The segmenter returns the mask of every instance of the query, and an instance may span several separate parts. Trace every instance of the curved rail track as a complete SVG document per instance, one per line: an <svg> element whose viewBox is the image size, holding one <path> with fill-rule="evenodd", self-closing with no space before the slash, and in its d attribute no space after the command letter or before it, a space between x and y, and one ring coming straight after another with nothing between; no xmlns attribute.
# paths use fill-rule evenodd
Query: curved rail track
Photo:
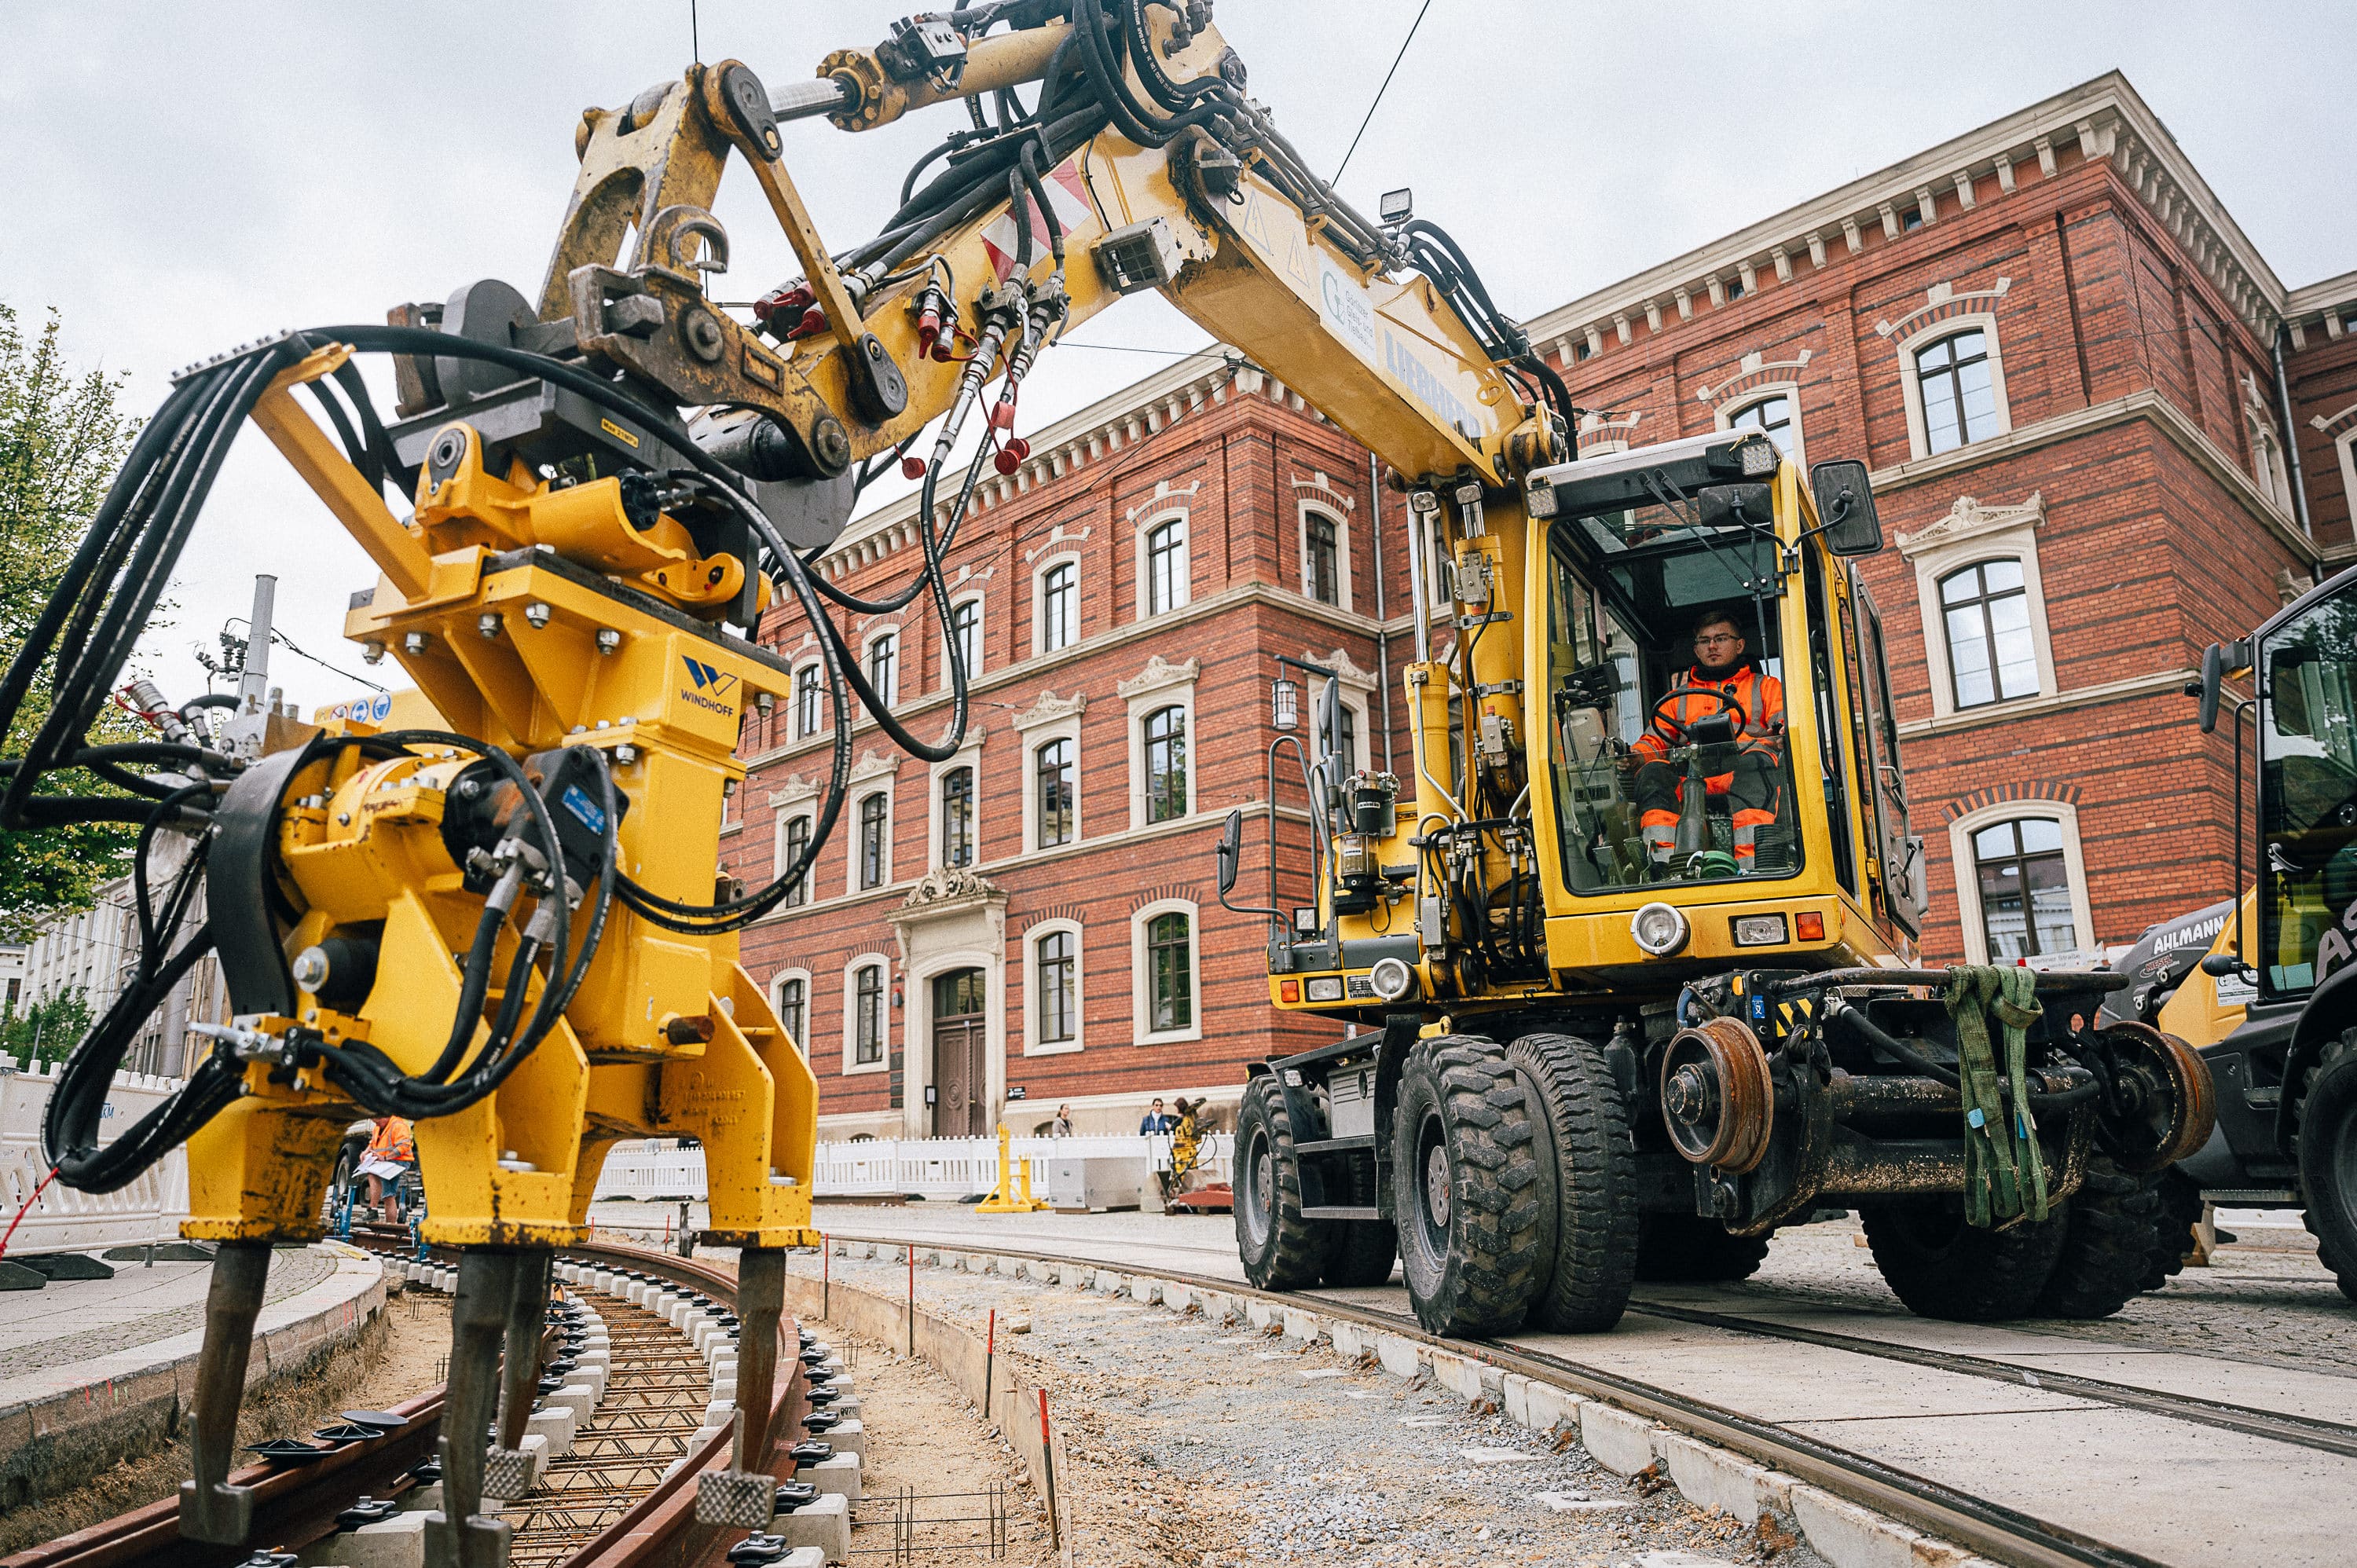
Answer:
<svg viewBox="0 0 2357 1568"><path fill-rule="evenodd" d="M1135 1249L1100 1242L1102 1250L1132 1255L1093 1257L979 1242L969 1235L959 1240L915 1238L919 1249L1110 1268L1246 1299L1303 1306L1563 1387L1713 1443L1840 1496L1924 1533L1941 1537L1997 1561L2037 1568L2162 1568L2151 1557L1783 1425L1538 1349L1508 1342L1458 1340L1428 1334L1410 1316L1324 1291L1264 1292L1234 1279L1135 1262ZM2042 1369L2034 1372L2000 1361L1640 1299L1628 1312L2005 1381L2329 1454L2357 1456L2357 1426ZM910 1237L829 1232L833 1240L902 1248L913 1244Z"/></svg>
<svg viewBox="0 0 2357 1568"><path fill-rule="evenodd" d="M513 1568L694 1568L720 1556L725 1532L694 1522L694 1475L726 1457L731 1436L725 1431L690 1451L707 1398L703 1359L670 1325L618 1299L587 1293L608 1322L616 1351L614 1372L595 1420L569 1455L552 1463L539 1489L504 1512L517 1531L509 1559ZM232 1474L231 1483L254 1487L253 1528L244 1547L216 1546L180 1539L177 1498L157 1502L0 1561L0 1568L232 1568L262 1551L299 1551L344 1529L338 1517L365 1498L398 1499L428 1481L417 1470L436 1456L445 1398L439 1388L390 1408L405 1423L370 1441L330 1444L317 1462L289 1466L257 1464ZM736 1278L713 1265L625 1247L587 1243L560 1251L561 1259L637 1272L735 1305ZM779 1449L801 1439L807 1409L803 1371L791 1348L798 1327L790 1317L780 1324L780 1388L770 1430ZM666 1478L662 1473L683 1455L689 1461ZM386 1250L391 1237L357 1239Z"/></svg>

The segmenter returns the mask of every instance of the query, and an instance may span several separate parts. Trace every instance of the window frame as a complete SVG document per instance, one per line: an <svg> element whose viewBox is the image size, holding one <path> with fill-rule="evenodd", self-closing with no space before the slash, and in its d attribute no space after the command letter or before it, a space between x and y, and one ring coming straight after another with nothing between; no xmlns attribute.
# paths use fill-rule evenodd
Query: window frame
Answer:
<svg viewBox="0 0 2357 1568"><path fill-rule="evenodd" d="M897 709L899 703L901 654L899 628L896 625L878 629L863 640L860 663L861 670L887 710ZM886 652L885 679L878 682L877 660L879 650Z"/></svg>
<svg viewBox="0 0 2357 1568"><path fill-rule="evenodd" d="M1994 312L1962 312L1931 322L1906 337L1898 347L1901 386L1909 427L1910 460L1949 456L2009 434L2013 428L2005 381L2001 336ZM1983 333L1985 361L1988 367L1996 427L1983 435L1970 435L1958 446L1936 454L1932 450L1919 357L1941 342L1975 329Z"/></svg>
<svg viewBox="0 0 2357 1568"><path fill-rule="evenodd" d="M2018 711L2018 705L2061 694L2042 584L2038 535L2044 521L2043 496L2034 491L2024 502L2011 506L1987 505L1961 497L1948 514L1916 533L1898 535L1893 543L1912 572L1925 654L1927 682L1934 723L1970 720ZM2008 558L2021 565L2039 679L2037 693L1961 709L1957 705L1938 584L1964 566Z"/></svg>
<svg viewBox="0 0 2357 1568"><path fill-rule="evenodd" d="M791 968L780 971L771 977L769 989L770 1005L790 1040L807 1062L810 1057L813 975L806 968ZM801 986L801 1021L799 1028L787 1017L784 1004L785 991L790 984Z"/></svg>
<svg viewBox="0 0 2357 1568"><path fill-rule="evenodd" d="M980 838L980 772L977 757L963 749L935 771L933 792L934 839L930 858L932 864L946 869L973 869L982 863ZM967 858L963 861L951 860L952 842L950 812L952 785L962 777L965 781L963 833Z"/></svg>
<svg viewBox="0 0 2357 1568"><path fill-rule="evenodd" d="M795 854L794 828L802 829L802 842L806 845L814 824L813 814L806 810L780 812L778 818L776 857L772 875L782 875ZM780 900L780 908L802 908L811 904L816 866L814 863L805 868L802 875L789 888Z"/></svg>
<svg viewBox="0 0 2357 1568"><path fill-rule="evenodd" d="M2071 802L2044 799L2019 799L1998 801L1959 815L1948 826L1957 911L1968 964L1989 963L1986 912L1981 901L1978 879L1979 861L1972 840L1975 832L2002 822L2029 819L2052 820L2061 829L2065 872L2069 880L2074 933L2080 945L2072 951L2082 956L2101 949L2096 935L2077 811Z"/></svg>
<svg viewBox="0 0 2357 1568"><path fill-rule="evenodd" d="M814 660L795 666L792 677L793 690L791 720L789 727L792 739L798 741L814 737L828 729L826 709L829 699L823 661ZM808 682L809 716L811 721L807 728L804 725L805 678Z"/></svg>
<svg viewBox="0 0 2357 1568"><path fill-rule="evenodd" d="M1181 820L1192 814L1194 783L1192 761L1189 752L1191 739L1190 705L1177 700L1150 708L1138 722L1139 784L1144 827ZM1167 815L1157 816L1154 756L1157 746L1169 748L1166 775L1175 774L1179 787L1175 809ZM1166 734L1158 737L1151 732L1156 722L1167 716L1170 716Z"/></svg>
<svg viewBox="0 0 2357 1568"><path fill-rule="evenodd" d="M1944 571L1932 581L1947 667L1952 711L1962 714L2041 695L2036 654L2038 629L2029 618L2029 575L2018 557L1998 554L1979 557ZM1994 623L1993 606L2001 599L2023 598L2026 629L2031 642L2033 685L2029 692L2007 693L2002 689L2001 664L1998 659L1998 632ZM1957 611L1977 607L1993 693L1987 698L1969 703L1964 700L1956 666L1956 646L1949 618ZM1988 586L1987 568L2000 564L2014 564L2022 580L2017 586L1992 591ZM1952 602L1945 594L1947 585L1967 573L1977 574L1977 592L1969 598Z"/></svg>
<svg viewBox="0 0 2357 1568"><path fill-rule="evenodd" d="M1136 619L1148 619L1186 607L1191 601L1192 551L1190 513L1185 507L1157 511L1140 521L1135 526L1136 581ZM1173 553L1178 557L1178 571L1168 580L1169 602L1156 602L1156 536L1168 532L1176 541Z"/></svg>
<svg viewBox="0 0 2357 1568"><path fill-rule="evenodd" d="M1126 703L1125 744L1130 830L1135 832L1189 820L1199 813L1201 789L1200 758L1189 755L1186 779L1187 797L1185 809L1178 816L1158 823L1147 820L1144 730L1146 718L1168 706L1181 706L1190 746L1197 733L1196 684L1200 673L1200 661L1193 658L1175 666L1157 654L1150 657L1146 669L1136 680L1118 683L1117 690Z"/></svg>
<svg viewBox="0 0 2357 1568"><path fill-rule="evenodd" d="M1028 832L1026 838L1033 849L1043 851L1066 847L1079 841L1079 801L1077 741L1074 737L1056 733L1028 746ZM1045 839L1045 824L1048 819L1043 781L1043 754L1051 746L1065 748L1060 767L1068 776L1062 784L1068 794L1061 833L1052 843Z"/></svg>
<svg viewBox="0 0 2357 1568"><path fill-rule="evenodd" d="M1351 517L1346 510L1328 500L1297 498L1297 547L1300 566L1300 591L1306 597L1348 613L1354 613ZM1336 597L1329 601L1317 596L1310 544L1313 516L1329 525L1334 534Z"/></svg>
<svg viewBox="0 0 2357 1568"><path fill-rule="evenodd" d="M985 596L979 593L971 593L952 600L950 634L944 636L941 690L953 690L952 661L956 653L955 635L960 617L970 609L972 613L973 645L966 671L969 686L984 673L985 668L986 613Z"/></svg>
<svg viewBox="0 0 2357 1568"><path fill-rule="evenodd" d="M894 792L888 780L859 794L853 803L855 838L846 854L847 894L853 896L889 887L893 882ZM866 810L871 802L881 801L880 880L869 884L862 877L867 857L866 830L867 822Z"/></svg>
<svg viewBox="0 0 2357 1568"><path fill-rule="evenodd" d="M1738 426L1738 422L1745 414L1776 399L1784 399L1790 411L1788 428L1792 436L1788 458L1794 466L1805 471L1807 466L1800 382L1793 381L1755 382L1723 401L1714 411L1717 429L1731 431L1739 428L1760 428L1757 426Z"/></svg>
<svg viewBox="0 0 2357 1568"><path fill-rule="evenodd" d="M858 953L846 962L843 971L843 1023L841 1039L842 1076L888 1072L892 1057L890 990L892 983L890 958L881 952ZM857 1061L860 998L858 982L863 972L873 969L878 976L877 1058L871 1062Z"/></svg>
<svg viewBox="0 0 2357 1568"><path fill-rule="evenodd" d="M1035 922L1023 932L1025 1004L1022 1054L1027 1057L1072 1054L1086 1048L1085 931L1079 920L1053 917ZM1040 981L1041 947L1048 939L1061 935L1071 940L1072 991L1071 1035L1068 1040L1046 1040L1040 1019L1041 987Z"/></svg>
<svg viewBox="0 0 2357 1568"><path fill-rule="evenodd" d="M1044 559L1037 564L1033 574L1032 650L1036 658L1067 650L1082 642L1082 561L1078 553L1064 553ZM1048 639L1049 628L1049 576L1063 567L1071 569L1071 616L1068 639L1051 645Z"/></svg>
<svg viewBox="0 0 2357 1568"><path fill-rule="evenodd" d="M1205 998L1202 979L1203 929L1198 904L1183 898L1163 898L1144 905L1131 915L1133 1036L1138 1045L1156 1045L1197 1040L1202 1038ZM1157 1031L1151 1026L1153 994L1150 931L1154 920L1169 914L1185 915L1189 934L1189 1023L1184 1027Z"/></svg>

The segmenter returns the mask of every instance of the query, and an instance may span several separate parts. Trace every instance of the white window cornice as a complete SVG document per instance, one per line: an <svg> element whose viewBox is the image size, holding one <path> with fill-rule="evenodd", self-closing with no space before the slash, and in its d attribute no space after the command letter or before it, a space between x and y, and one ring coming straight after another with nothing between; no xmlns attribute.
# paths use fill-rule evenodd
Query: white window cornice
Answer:
<svg viewBox="0 0 2357 1568"><path fill-rule="evenodd" d="M1916 532L1894 536L1895 549L1911 569L1921 623L1934 723L1964 712L2001 709L2007 701L2024 702L2053 697L2061 693L2042 585L2037 535L2045 519L2042 493L2034 491L2023 502L1991 507L1970 496L1958 496L1948 513ZM2007 559L2020 565L2039 684L2039 691L1961 710L1956 706L1945 611L1940 593L1941 580L1974 564Z"/></svg>
<svg viewBox="0 0 2357 1568"><path fill-rule="evenodd" d="M1968 963L1978 965L1989 963L1985 913L1979 894L1978 864L1972 839L1976 832L2000 822L2026 819L2048 820L2060 824L2078 952L2090 954L2099 950L2075 804L2051 799L2016 799L1992 802L1957 816L1948 825L1959 915ZM2029 915L2027 889L2023 890L2025 918Z"/></svg>
<svg viewBox="0 0 2357 1568"><path fill-rule="evenodd" d="M1116 694L1134 703L1165 691L1192 686L1199 677L1200 666L1200 659L1191 658L1174 665L1158 653L1154 653L1138 676L1116 684Z"/></svg>
<svg viewBox="0 0 2357 1568"><path fill-rule="evenodd" d="M1080 716L1086 710L1088 696L1084 691L1076 691L1070 697L1059 698L1051 689L1043 688L1031 706L1017 714L1010 721L1011 726L1018 732L1025 732Z"/></svg>

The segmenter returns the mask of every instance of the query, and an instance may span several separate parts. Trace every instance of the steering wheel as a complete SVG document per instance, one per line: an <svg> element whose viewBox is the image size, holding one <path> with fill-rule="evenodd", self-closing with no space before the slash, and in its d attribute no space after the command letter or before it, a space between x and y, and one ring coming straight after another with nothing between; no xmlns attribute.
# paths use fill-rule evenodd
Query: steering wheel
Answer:
<svg viewBox="0 0 2357 1568"><path fill-rule="evenodd" d="M1698 695L1715 699L1721 704L1721 711L1732 714L1738 733L1748 726L1749 714L1743 704L1729 693L1718 688L1679 684L1664 693L1652 706L1650 722L1674 732L1676 742L1681 745L1691 744L1688 725L1666 711L1679 697Z"/></svg>

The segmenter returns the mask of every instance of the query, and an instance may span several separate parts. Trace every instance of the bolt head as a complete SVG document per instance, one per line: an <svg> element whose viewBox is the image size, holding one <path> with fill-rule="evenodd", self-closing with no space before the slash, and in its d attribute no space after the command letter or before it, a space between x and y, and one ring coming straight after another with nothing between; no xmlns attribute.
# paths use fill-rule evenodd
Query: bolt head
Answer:
<svg viewBox="0 0 2357 1568"><path fill-rule="evenodd" d="M364 645L362 655L363 661L372 666L381 663L387 652L386 645L381 640L370 639Z"/></svg>
<svg viewBox="0 0 2357 1568"><path fill-rule="evenodd" d="M600 629L597 635L597 645L601 654L610 654L618 649L621 641L621 635L619 630L609 628Z"/></svg>
<svg viewBox="0 0 2357 1568"><path fill-rule="evenodd" d="M502 621L499 613L487 611L479 615L478 620L479 634L486 640L496 639L502 630Z"/></svg>
<svg viewBox="0 0 2357 1568"><path fill-rule="evenodd" d="M616 746L613 753L615 761L619 765L628 766L634 764L638 758L638 751L635 746L625 743Z"/></svg>
<svg viewBox="0 0 2357 1568"><path fill-rule="evenodd" d="M552 618L552 608L547 603L536 601L526 606L525 619L534 629L545 628Z"/></svg>
<svg viewBox="0 0 2357 1568"><path fill-rule="evenodd" d="M413 656L421 655L425 650L428 640L426 635L421 632L413 631L404 634L403 644L404 651Z"/></svg>

